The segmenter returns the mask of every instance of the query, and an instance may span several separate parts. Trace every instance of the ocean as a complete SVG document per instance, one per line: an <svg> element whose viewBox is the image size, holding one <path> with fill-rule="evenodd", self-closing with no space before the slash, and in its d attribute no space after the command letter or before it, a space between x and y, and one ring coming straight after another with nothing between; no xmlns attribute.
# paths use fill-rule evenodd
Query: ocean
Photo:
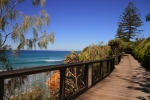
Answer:
<svg viewBox="0 0 150 100"><path fill-rule="evenodd" d="M20 53L19 57L15 58L11 58L11 62L13 69L18 69L22 68L39 67L43 66L52 65L63 64L64 62L65 57L66 55L71 53L71 51L59 51L43 50L21 50ZM2 65L0 62L0 70L2 69ZM80 53L80 51L75 51L76 53Z"/></svg>

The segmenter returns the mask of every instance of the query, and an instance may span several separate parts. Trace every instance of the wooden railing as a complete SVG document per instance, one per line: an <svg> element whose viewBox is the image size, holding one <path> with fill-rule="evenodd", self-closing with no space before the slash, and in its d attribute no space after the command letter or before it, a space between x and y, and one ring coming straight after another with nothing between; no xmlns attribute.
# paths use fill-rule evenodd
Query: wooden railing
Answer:
<svg viewBox="0 0 150 100"><path fill-rule="evenodd" d="M37 98L41 99L43 98L65 100L71 100L75 98L85 91L90 88L94 85L99 82L107 76L113 71L114 67L114 65L119 63L121 60L121 56L123 55L117 55L119 56L110 57L100 60L83 62L79 63L67 64L55 65L49 66L45 66L33 68L20 69L18 70L0 72L0 100L22 100L18 98ZM54 73L56 73L60 76L58 78L60 82L56 82L58 86L59 87L45 84Z"/></svg>

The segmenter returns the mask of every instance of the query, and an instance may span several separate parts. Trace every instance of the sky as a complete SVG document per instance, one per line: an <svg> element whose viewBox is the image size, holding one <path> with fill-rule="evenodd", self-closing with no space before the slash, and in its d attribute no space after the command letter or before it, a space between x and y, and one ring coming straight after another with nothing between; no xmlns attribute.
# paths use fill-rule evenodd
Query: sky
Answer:
<svg viewBox="0 0 150 100"><path fill-rule="evenodd" d="M50 24L46 29L47 33L55 32L55 40L54 44L49 43L47 50L67 50L71 51L72 50L79 51L83 50L86 46L88 46L92 44L97 44L102 41L107 45L108 41L115 38L116 33L118 26L118 20L120 20L120 16L124 10L128 5L131 2L133 2L134 6L138 8L140 12L142 21L143 21L143 26L137 29L141 29L145 31L140 34L140 36L149 37L150 35L150 21L146 23L145 15L149 14L150 12L150 0L46 0L46 5L43 7L39 6L37 7L33 7L30 0L27 0L21 4L17 5L16 8L23 12L27 15L31 15L35 14L38 15L40 10L45 9L50 16ZM12 41L8 40L7 43L11 44L15 49L16 45ZM26 37L31 37L32 32L28 32ZM40 48L36 47L36 51Z"/></svg>

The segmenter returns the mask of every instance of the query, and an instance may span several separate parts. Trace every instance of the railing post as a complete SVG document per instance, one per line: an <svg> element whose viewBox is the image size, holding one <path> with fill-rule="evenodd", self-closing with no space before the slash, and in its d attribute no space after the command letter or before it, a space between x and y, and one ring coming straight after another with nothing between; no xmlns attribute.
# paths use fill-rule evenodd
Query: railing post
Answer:
<svg viewBox="0 0 150 100"><path fill-rule="evenodd" d="M118 54L116 57L116 65L118 65Z"/></svg>
<svg viewBox="0 0 150 100"><path fill-rule="evenodd" d="M118 65L120 62L120 54L118 57Z"/></svg>
<svg viewBox="0 0 150 100"><path fill-rule="evenodd" d="M0 100L3 100L4 92L4 79L0 79Z"/></svg>
<svg viewBox="0 0 150 100"><path fill-rule="evenodd" d="M107 60L107 73L110 73L111 63L111 59ZM108 56L108 57L105 58L112 58Z"/></svg>
<svg viewBox="0 0 150 100"><path fill-rule="evenodd" d="M100 76L102 79L103 75L102 64L102 62L100 62Z"/></svg>
<svg viewBox="0 0 150 100"><path fill-rule="evenodd" d="M110 59L110 72L112 72L112 68L113 62L112 63L113 60L112 59L114 58Z"/></svg>
<svg viewBox="0 0 150 100"><path fill-rule="evenodd" d="M112 72L110 70L111 63L111 59L109 59L108 62L108 73Z"/></svg>
<svg viewBox="0 0 150 100"><path fill-rule="evenodd" d="M122 55L119 55L119 63L120 63Z"/></svg>
<svg viewBox="0 0 150 100"><path fill-rule="evenodd" d="M85 64L85 78L84 76L85 82L85 86L89 87L88 86L88 64Z"/></svg>
<svg viewBox="0 0 150 100"><path fill-rule="evenodd" d="M92 85L92 65L90 63L88 66L88 87L89 89Z"/></svg>
<svg viewBox="0 0 150 100"><path fill-rule="evenodd" d="M112 61L112 71L115 67L115 58L113 58Z"/></svg>
<svg viewBox="0 0 150 100"><path fill-rule="evenodd" d="M114 67L113 69L114 65L114 58L112 58L111 61L111 71L113 71Z"/></svg>
<svg viewBox="0 0 150 100"><path fill-rule="evenodd" d="M65 98L65 80L66 72L66 68L61 68L60 71L60 100L64 100Z"/></svg>

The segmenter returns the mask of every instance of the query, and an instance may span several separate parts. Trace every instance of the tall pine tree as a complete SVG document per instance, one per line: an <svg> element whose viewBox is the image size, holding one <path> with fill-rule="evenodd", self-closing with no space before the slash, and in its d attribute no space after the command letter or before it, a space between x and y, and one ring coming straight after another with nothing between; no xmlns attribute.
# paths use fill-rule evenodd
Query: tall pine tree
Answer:
<svg viewBox="0 0 150 100"><path fill-rule="evenodd" d="M118 37L122 39L127 42L131 41L130 40L130 39L134 39L134 37L138 35L142 30L138 30L137 28L141 26L143 22L141 21L140 16L139 10L136 8L132 2L130 2L127 7L127 9L126 7L120 18L122 19L118 22L118 28L117 32L116 37ZM119 31L120 30L122 31Z"/></svg>
<svg viewBox="0 0 150 100"><path fill-rule="evenodd" d="M123 31L120 25L118 25L117 34L116 33L116 38L120 38L120 39L124 40L124 36Z"/></svg>

